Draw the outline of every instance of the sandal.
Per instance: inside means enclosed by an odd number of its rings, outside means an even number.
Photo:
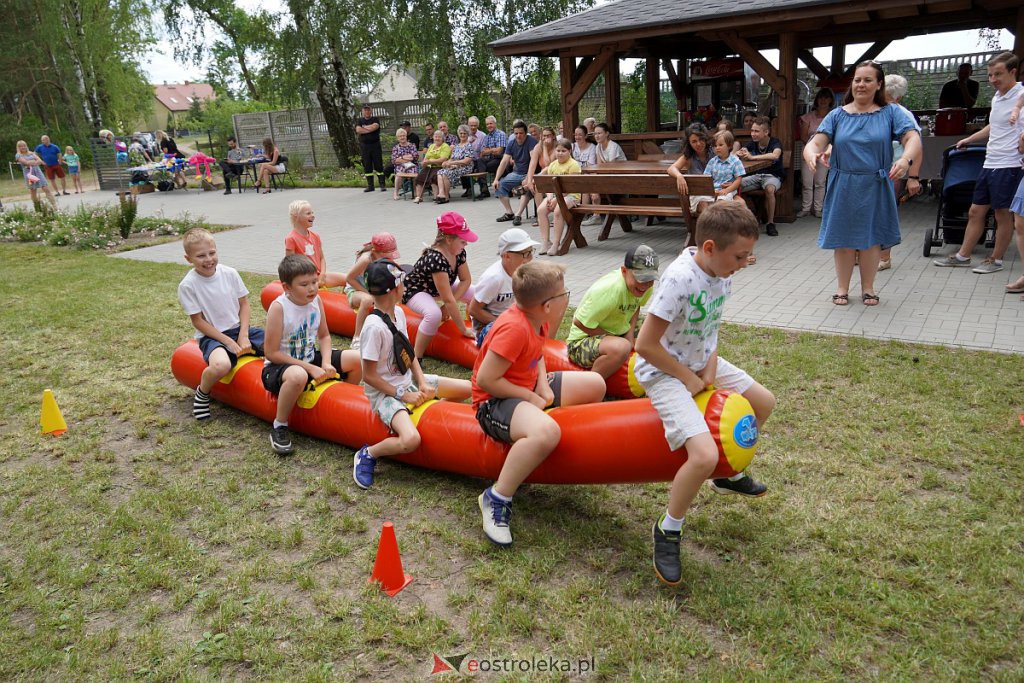
[[[1006,285],[1006,293],[1024,293],[1024,275],[1017,280],[1010,284]]]
[[[849,301],[849,294],[834,294],[832,297],[832,303],[838,306],[843,306],[848,305]]]
[[[878,305],[879,301],[879,297],[875,294],[863,293],[862,298],[864,305],[869,306],[873,306]]]

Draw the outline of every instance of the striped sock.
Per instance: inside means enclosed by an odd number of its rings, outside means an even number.
[[[204,420],[211,418],[210,403],[210,395],[203,392],[201,388],[197,387],[193,399],[193,417],[198,420]]]

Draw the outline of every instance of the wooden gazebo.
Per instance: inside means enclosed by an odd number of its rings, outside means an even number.
[[[1014,52],[1024,59],[1024,3],[1017,0],[731,0],[620,0],[495,41],[490,45],[497,56],[555,57],[559,58],[563,122],[567,129],[578,124],[578,103],[600,74],[604,73],[607,121],[618,132],[621,122],[619,59],[630,58],[646,59],[647,133],[614,136],[638,150],[642,141],[659,141],[676,133],[658,133],[660,69],[667,74],[681,111],[689,93],[686,60],[738,55],[758,73],[778,94],[778,120],[773,132],[791,152],[796,112],[796,75],[798,58],[820,79],[839,78],[849,74],[848,64],[874,58],[894,40],[913,35],[983,28],[1006,28],[1015,35]],[[785,191],[780,196],[779,217],[792,216],[792,191]],[[810,51],[818,47],[832,47],[831,66],[820,63]],[[846,45],[870,42],[869,49],[847,62]],[[778,49],[780,54],[778,70],[760,54],[764,49]]]

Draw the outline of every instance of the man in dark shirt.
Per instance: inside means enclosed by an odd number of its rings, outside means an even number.
[[[536,139],[527,135],[527,128],[525,123],[518,121],[513,126],[513,138],[508,142],[497,170],[493,184],[498,198],[505,210],[504,214],[495,221],[500,222],[512,221],[517,226],[521,224],[521,216],[532,196],[528,192],[521,195],[518,213],[513,213],[509,197],[515,189],[520,188],[528,174],[531,152],[538,143]],[[508,164],[513,164],[513,171],[502,177]]]
[[[783,150],[779,140],[771,136],[771,123],[768,117],[760,116],[755,118],[751,126],[751,141],[738,151],[736,155],[742,160],[755,161],[772,161],[772,165],[758,173],[744,176],[741,181],[740,194],[761,189],[764,193],[767,218],[766,225],[766,234],[770,236],[779,236],[774,221],[774,215],[776,203],[776,193],[780,190],[786,174],[782,158]]]
[[[362,164],[368,187],[363,192],[374,192],[374,172],[378,177],[381,191],[386,191],[383,163],[380,141],[380,127],[379,120],[372,114],[372,110],[369,104],[364,104],[362,108],[362,115],[357,121],[356,132],[359,136],[359,141],[362,159]]]
[[[975,105],[979,92],[979,83],[970,79],[972,72],[972,67],[970,63],[962,63],[958,69],[957,78],[944,84],[939,94],[939,108],[957,107],[970,108]]]
[[[422,147],[425,151],[433,142],[433,136],[435,129],[434,124],[429,122],[424,125],[425,134]]]

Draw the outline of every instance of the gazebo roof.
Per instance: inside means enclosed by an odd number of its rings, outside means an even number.
[[[736,31],[757,48],[776,47],[779,33],[790,30],[801,34],[800,46],[829,45],[835,42],[867,42],[924,33],[983,27],[1013,27],[1020,0],[743,0],[618,0],[494,41],[489,45],[497,55],[552,56],[568,51],[578,55],[592,52],[609,43],[617,43],[620,54],[651,48],[665,56],[682,56],[690,49],[667,37],[689,34],[699,39],[713,38],[715,31]]]

